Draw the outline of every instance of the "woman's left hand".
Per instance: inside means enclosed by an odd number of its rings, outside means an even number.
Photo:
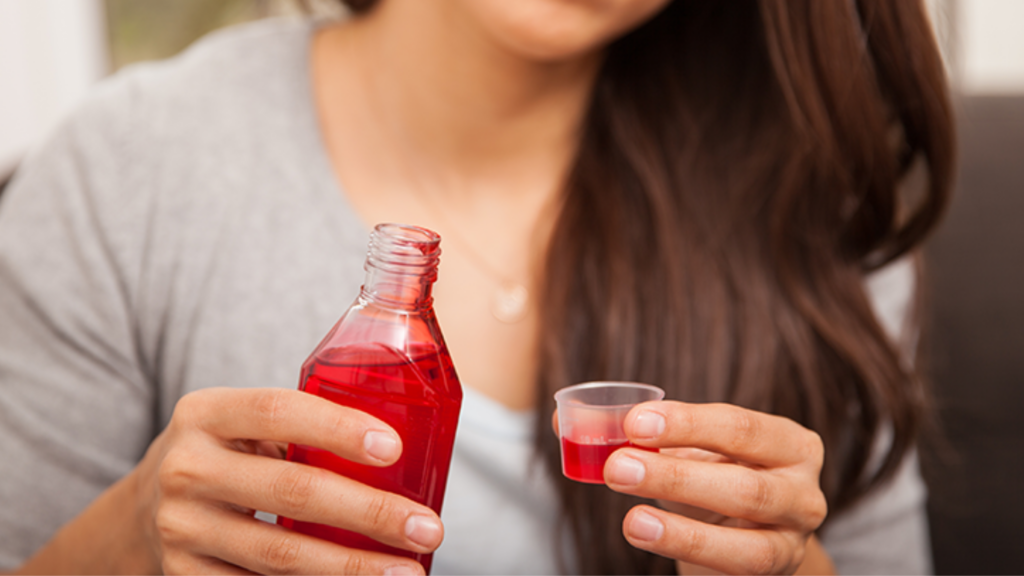
[[[726,404],[690,404],[673,401],[647,402],[631,409],[624,426],[627,436],[637,445],[660,448],[660,454],[629,448],[616,451],[605,464],[604,477],[609,489],[659,501],[660,508],[644,505],[636,506],[624,517],[623,534],[633,546],[685,562],[728,573],[778,574],[795,572],[804,560],[812,534],[825,519],[827,506],[818,482],[823,460],[823,446],[819,435],[788,419]]]

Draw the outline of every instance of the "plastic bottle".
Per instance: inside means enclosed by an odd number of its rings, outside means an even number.
[[[429,230],[409,225],[379,224],[371,233],[366,265],[366,280],[357,299],[303,364],[298,389],[368,413],[391,425],[402,438],[403,454],[392,466],[376,467],[353,463],[323,450],[300,445],[290,445],[286,459],[328,469],[368,485],[399,494],[426,505],[440,514],[463,393],[432,308],[431,287],[437,276],[440,236]],[[278,524],[350,547],[401,555],[418,560],[429,574],[433,554],[419,554],[387,546],[360,534],[332,527],[281,517]]]

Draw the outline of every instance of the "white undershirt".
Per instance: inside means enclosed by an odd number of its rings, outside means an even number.
[[[464,387],[464,397],[442,514],[446,539],[435,554],[433,574],[479,574],[483,572],[507,574],[559,574],[555,552],[558,505],[556,493],[542,461],[535,454],[532,439],[536,416],[534,411],[513,411],[468,387]]]

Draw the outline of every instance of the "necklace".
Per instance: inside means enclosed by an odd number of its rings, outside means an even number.
[[[526,285],[511,278],[494,268],[484,256],[474,249],[472,243],[466,240],[457,232],[458,228],[452,225],[441,211],[435,205],[432,198],[428,200],[426,193],[421,190],[419,195],[421,202],[436,219],[446,226],[449,239],[454,241],[460,247],[471,264],[490,278],[497,286],[490,298],[489,309],[492,316],[501,323],[514,324],[525,318],[530,304],[530,292]]]
[[[458,227],[452,225],[437,201],[432,196],[424,186],[420,185],[421,179],[413,177],[415,172],[407,162],[397,158],[407,159],[411,157],[400,129],[394,122],[387,121],[388,116],[382,114],[377,99],[371,99],[370,107],[378,118],[384,119],[381,123],[385,137],[389,139],[400,153],[394,156],[395,168],[416,192],[417,199],[438,221],[446,227],[446,235],[460,247],[470,263],[476,268],[490,278],[497,287],[491,295],[489,306],[490,314],[501,323],[514,324],[526,317],[531,302],[529,290],[525,284],[510,277],[491,265],[487,258],[474,248],[473,243],[466,240],[458,232]]]

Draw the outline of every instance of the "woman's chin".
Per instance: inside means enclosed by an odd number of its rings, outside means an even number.
[[[465,8],[493,38],[506,48],[522,57],[538,61],[555,62],[573,59],[599,50],[612,41],[645,22],[667,4],[669,0],[463,0]]]

